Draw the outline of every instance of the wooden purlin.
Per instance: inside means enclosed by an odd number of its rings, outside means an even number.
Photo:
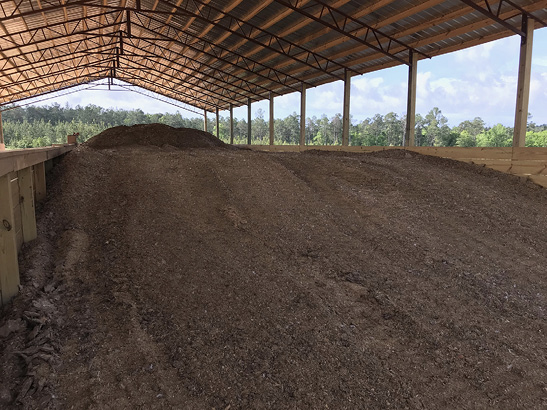
[[[401,42],[395,38],[385,34],[369,25],[362,22],[359,19],[337,10],[323,1],[317,0],[311,0],[321,7],[321,13],[317,16],[286,0],[275,0],[276,2],[285,6],[301,14],[314,21],[326,26],[330,29],[338,32],[344,36],[352,40],[360,43],[378,52],[398,61],[402,64],[409,64],[408,59],[406,60],[391,52],[389,47],[393,41],[408,52],[422,53]],[[358,29],[353,28],[348,31],[347,26],[356,24],[361,25],[359,29],[365,31],[364,36],[358,36],[354,34]],[[334,22],[327,21],[322,17],[327,16]],[[335,14],[339,14],[341,18],[337,19]],[[388,42],[387,46],[383,43]]]
[[[267,66],[251,58],[246,57],[221,45],[212,43],[196,37],[190,33],[184,33],[185,38],[179,37],[176,38],[158,34],[153,28],[147,27],[144,23],[138,25],[142,28],[148,31],[168,40],[171,39],[182,46],[194,51],[203,53],[208,55],[216,60],[225,62],[229,65],[242,69],[248,73],[262,77],[269,81],[278,83],[282,86],[292,88],[296,91],[298,87],[292,87],[288,82],[289,78],[295,84],[301,83],[300,79],[286,73],[276,68]],[[178,30],[171,26],[164,24],[159,20],[148,15],[145,17],[156,22],[170,30],[172,30],[172,34],[176,34]],[[204,51],[204,44],[208,44],[210,48],[209,52]],[[259,70],[269,72],[268,76],[260,73]],[[235,57],[235,61],[227,60],[228,57],[233,58]],[[186,42],[189,38],[193,43]],[[201,42],[203,49],[198,47]],[[241,63],[246,65],[242,67]]]
[[[375,2],[370,5],[366,5],[361,7],[352,14],[356,18],[360,18],[369,14],[393,2],[395,0],[385,0]],[[316,40],[329,32],[329,28],[325,27],[322,29],[316,30],[311,34],[300,39],[298,43],[308,43]],[[316,48],[319,52],[338,46],[348,40],[342,36],[338,36],[335,40],[325,43],[318,44]],[[418,6],[414,6],[413,10],[418,10],[430,7],[435,4],[442,2],[442,0],[428,0],[423,2]],[[344,52],[332,56],[336,59],[346,57],[351,54],[351,51],[344,50]],[[302,27],[311,22],[308,17],[303,16],[300,25]],[[333,6],[341,6],[349,2],[344,0],[336,2]],[[271,55],[259,61],[265,64],[271,59]],[[284,32],[288,35],[295,32],[293,28],[289,28]],[[359,52],[367,48],[362,44],[358,46]],[[278,67],[282,68],[289,64],[281,62]],[[384,27],[384,24],[373,26],[377,29]],[[289,73],[293,74],[297,71],[292,69]],[[304,80],[309,80],[310,77],[303,77]],[[306,0],[303,4],[307,4],[310,0]],[[363,35],[359,31],[356,35]],[[256,48],[253,52],[259,52]],[[316,11],[317,16],[320,12]],[[349,65],[353,65],[352,61]],[[374,58],[378,57],[375,54]],[[357,50],[357,47],[353,49]],[[319,85],[317,83],[313,85]],[[299,25],[294,26],[298,27]]]
[[[85,67],[91,65],[92,61],[95,63],[104,59],[104,56],[112,57],[112,51],[104,50],[106,51],[96,52],[91,54],[91,61],[89,58],[87,64],[82,64],[83,59],[89,56],[88,52],[84,51],[75,53],[71,56],[66,56],[52,57],[40,62],[40,64],[30,64],[27,66],[23,66],[25,71],[32,75],[35,74],[34,78],[35,78],[44,74],[46,69],[52,70],[54,66],[68,68],[76,66],[79,67]],[[4,81],[1,85],[6,85]]]
[[[153,73],[159,77],[168,80],[172,88],[176,89],[181,88],[190,90],[191,89],[198,89],[202,93],[208,89],[193,83],[193,87],[188,87],[184,84],[180,84],[178,78],[173,75],[160,70],[155,67],[151,67],[142,62],[131,59],[126,58],[127,64],[123,66],[123,70],[136,70],[137,72],[146,68],[145,70]],[[218,94],[214,96],[215,100],[223,103],[224,104],[229,104],[235,100],[231,99],[227,99],[223,96]]]
[[[192,94],[190,89],[181,90],[179,89],[174,89],[170,81],[162,78],[159,74],[155,75],[149,72],[142,73],[142,71],[139,76],[132,76],[129,72],[127,76],[122,75],[118,78],[125,82],[139,86],[149,91],[154,92],[172,99],[184,102],[195,107],[209,110],[214,109],[217,105],[216,100],[205,94],[200,94],[196,93]],[[126,74],[127,68],[124,67],[119,70],[119,74]]]
[[[245,14],[242,18],[247,19],[253,18],[255,16],[266,7],[274,1],[272,0],[263,0],[265,1],[256,2]],[[217,41],[221,43],[228,39],[229,37],[233,35],[230,31],[227,31],[219,37]],[[233,45],[231,48],[238,49],[246,43],[246,40],[242,39],[240,42]],[[255,54],[255,52],[251,51],[243,54],[245,57],[249,57]],[[271,19],[268,23],[267,22],[264,27],[269,28],[269,24],[275,19]],[[199,58],[203,56],[203,54],[198,54],[195,58]],[[223,70],[227,67],[222,65],[219,69]],[[210,58],[207,63],[212,64],[213,62]],[[200,36],[205,34],[209,31],[201,33],[200,32]],[[309,0],[302,0],[304,3]],[[249,35],[254,35],[254,33],[250,33]],[[210,23],[209,27],[213,26]],[[261,48],[257,46],[258,49],[262,49]]]
[[[50,88],[37,85],[32,88],[15,93],[10,94],[10,100],[0,103],[0,107],[7,104],[13,104],[31,98],[58,92],[72,88],[81,85],[88,84],[94,81],[105,79],[110,68],[101,72],[94,73],[94,75],[78,79],[77,77],[70,80],[63,80],[50,84]],[[37,90],[45,90],[38,93]],[[104,72],[104,76],[100,74]]]
[[[347,69],[351,69],[337,62],[315,52],[304,46],[291,41],[286,38],[282,38],[271,32],[251,23],[251,22],[242,20],[230,13],[217,8],[200,0],[194,0],[191,2],[187,2],[184,8],[180,7],[185,13],[189,13],[194,18],[201,19],[210,24],[214,23],[198,13],[189,10],[190,5],[200,4],[205,9],[209,8],[217,13],[222,14],[222,18],[217,20],[215,26],[238,36],[271,51],[292,59],[298,63],[306,65],[313,69],[323,72],[339,79],[343,79],[343,75],[334,74],[334,72]],[[243,29],[247,25],[251,33],[254,31],[260,34],[252,37]],[[228,19],[227,26],[220,24],[224,19]],[[172,4],[165,0],[158,0],[165,4]],[[329,64],[335,68],[329,71],[328,68]],[[236,30],[231,28],[236,26]],[[206,9],[203,13],[207,13]]]
[[[477,23],[473,23],[457,29],[449,33],[443,33],[434,37],[434,41],[441,41],[445,39],[452,33],[462,34],[474,30],[478,27],[481,27],[488,23],[488,19],[486,18]],[[431,24],[438,24],[439,20],[434,21],[410,28],[400,33],[395,37],[402,37],[416,33],[419,30],[423,30]],[[334,55],[335,59],[361,52],[367,48],[360,45],[349,49],[342,49],[339,53]],[[377,58],[377,54],[357,58],[351,61],[351,65],[358,65],[373,61]],[[414,48],[423,46],[432,43],[429,37],[409,43]],[[363,73],[375,71],[379,69],[391,67],[397,65],[395,62],[373,67],[362,71]],[[469,9],[462,7],[451,13],[449,17],[460,17],[468,13]],[[485,42],[483,37],[475,41],[471,40],[467,43],[471,46]],[[334,47],[343,41],[339,38],[335,43],[330,43],[325,47]],[[538,4],[534,8],[528,5],[528,10],[533,12],[541,8]],[[504,37],[508,34],[500,35],[496,34],[491,37],[492,40]],[[463,48],[460,43],[449,50],[454,51]],[[514,11],[504,14],[504,16],[515,15]],[[313,84],[317,86],[327,82],[328,80]],[[431,2],[423,2],[426,3],[439,3],[439,0],[434,0]],[[436,55],[441,54],[435,51],[429,54]],[[380,23],[377,27],[383,27]]]
[[[262,98],[262,94],[259,94],[256,86],[229,73],[224,73],[214,68],[208,67],[202,63],[186,56],[178,54],[171,49],[165,49],[147,40],[141,40],[150,45],[150,48],[143,48],[148,50],[153,49],[161,53],[161,56],[155,51],[150,53],[155,56],[160,60],[172,62],[171,66],[175,65],[184,70],[197,76],[206,77],[210,77],[212,80],[202,80],[213,86],[217,88],[208,88],[215,93],[217,89],[221,89],[231,91],[230,88],[233,89],[232,93],[240,93],[243,95],[252,94],[256,98]],[[186,83],[191,84],[192,78],[186,75],[185,78],[190,78]],[[268,92],[268,89],[263,88],[263,92]],[[180,63],[179,60],[183,60],[184,64]],[[163,65],[166,63],[159,63],[158,64]],[[238,85],[238,82],[243,83]]]
[[[256,76],[261,77],[267,82],[273,82],[278,84],[281,86],[296,89],[298,88],[293,85],[300,83],[299,79],[281,72],[274,68],[265,66],[253,60],[244,57],[223,47],[215,45],[211,45],[211,50],[218,54],[205,53],[218,60],[225,62],[233,67],[239,68],[243,68],[240,63],[241,62],[248,66],[247,71]],[[188,46],[189,48],[198,52],[203,51],[196,47],[185,43],[178,39],[173,40],[183,46]],[[260,66],[262,70],[271,72],[269,76],[250,70],[254,66]],[[230,55],[235,58],[235,61],[231,61],[224,57],[226,55]],[[153,33],[154,30],[145,26],[140,26],[140,27]],[[170,37],[156,34],[158,37],[165,37],[166,40]],[[294,82],[290,84],[287,83],[288,79],[290,79]],[[276,77],[272,78],[272,74],[276,75]],[[286,77],[284,80],[281,78]]]
[[[184,102],[195,101],[209,109],[243,105],[249,97],[254,101],[268,98],[270,92],[280,95],[299,90],[302,81],[311,87],[335,80],[336,64],[364,73],[405,62],[408,47],[434,56],[512,34],[508,27],[494,23],[486,17],[482,20],[475,8],[460,0],[426,0],[422,2],[385,0],[362,3],[345,0],[308,0],[290,1],[291,5],[305,8],[314,18],[299,15],[280,5],[290,0],[269,0],[258,2],[239,0],[221,2],[217,0],[196,0],[186,3],[181,0],[143,0],[139,8],[132,0],[55,0],[43,1],[31,8],[31,0],[20,2],[11,0],[0,2],[0,32],[3,24],[10,33],[0,40],[0,72],[3,85],[0,103],[77,83],[73,77],[82,73],[87,78],[103,78],[108,64],[119,73],[133,59],[138,66],[168,83]],[[344,29],[342,15],[361,20],[375,29],[389,34],[391,43],[389,51],[402,57],[397,63],[388,62],[382,53],[348,40],[348,36],[320,24],[321,7],[316,4],[331,7],[335,23]],[[537,27],[545,24],[545,1],[500,0],[504,5],[495,16],[514,25],[523,10],[538,20]],[[453,29],[438,32],[427,28],[451,21]],[[359,37],[366,31],[356,24],[347,26],[347,30]],[[136,75],[136,68],[128,68],[124,74],[131,78]],[[423,22],[409,27],[408,18]],[[279,24],[288,15],[292,24]],[[368,16],[374,12],[381,17],[375,21]],[[127,41],[133,26],[134,41]],[[276,41],[285,45],[285,56]],[[133,52],[124,58],[122,53],[127,50]],[[181,92],[193,88],[185,97]],[[142,61],[136,60],[142,51]],[[79,67],[71,71],[71,65]]]

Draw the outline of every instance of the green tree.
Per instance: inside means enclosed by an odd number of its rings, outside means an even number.
[[[482,133],[477,136],[477,146],[492,147],[508,147],[512,145],[512,131],[510,128],[506,127],[501,124],[496,124],[495,126],[488,130]]]

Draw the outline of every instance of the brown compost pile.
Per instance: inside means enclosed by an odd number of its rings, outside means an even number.
[[[39,239],[24,246],[21,258],[22,291],[0,316],[0,408],[179,409],[433,409],[448,408],[537,409],[547,407],[547,211],[547,191],[531,183],[477,166],[395,150],[374,155],[320,152],[269,153],[227,149],[218,139],[200,132],[151,125],[109,129],[67,155],[49,177],[48,200],[38,208]]]

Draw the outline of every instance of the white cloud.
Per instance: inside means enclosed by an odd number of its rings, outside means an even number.
[[[494,42],[490,42],[478,46],[462,50],[455,53],[455,58],[457,62],[464,63],[474,63],[480,60],[486,60],[490,58],[492,51],[499,43],[497,44]]]

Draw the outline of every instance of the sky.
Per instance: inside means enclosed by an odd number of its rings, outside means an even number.
[[[519,58],[520,36],[514,36],[418,62],[417,101],[416,113],[424,115],[434,107],[438,107],[447,118],[449,125],[454,126],[465,120],[481,117],[490,127],[498,123],[513,127],[515,106]],[[375,72],[353,77],[351,81],[351,104],[350,111],[355,124],[378,113],[384,115],[392,111],[401,116],[406,112],[408,66],[399,66]],[[80,91],[37,103],[42,106],[55,103],[72,106],[94,104],[105,108],[140,109],[147,113],[179,112],[186,117],[195,117],[199,115],[138,93],[129,91],[106,91],[103,86],[101,90]],[[538,124],[547,124],[547,27],[534,32],[530,99],[529,111],[532,115],[531,120]],[[307,117],[326,115],[330,117],[342,112],[343,102],[343,83],[338,81],[307,90]],[[300,93],[294,93],[274,98],[275,118],[283,118],[295,112],[300,113]],[[269,109],[269,101],[252,103],[252,116],[256,116],[258,109],[262,109],[267,120]],[[234,109],[234,117],[247,118],[247,106]],[[229,116],[226,111],[220,115]]]

